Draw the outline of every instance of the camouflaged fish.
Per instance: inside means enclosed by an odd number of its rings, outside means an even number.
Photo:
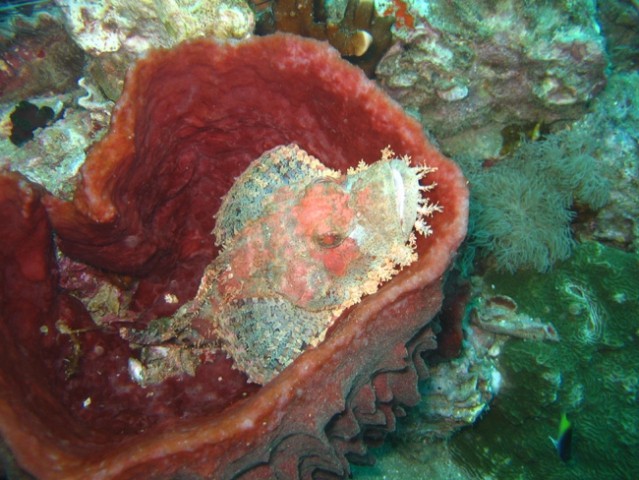
[[[397,159],[389,149],[382,150],[382,159],[371,165],[361,164],[344,175],[323,165],[296,145],[275,147],[252,163],[232,186],[216,216],[215,238],[222,251],[205,270],[196,297],[181,307],[173,317],[157,320],[144,332],[128,332],[126,337],[138,346],[143,346],[141,360],[130,361],[131,375],[142,384],[152,383],[178,373],[193,373],[204,351],[222,350],[233,359],[236,368],[246,373],[252,382],[264,384],[280,372],[307,348],[321,343],[328,328],[345,309],[359,302],[363,296],[371,294],[403,268],[416,260],[415,235],[431,233],[425,219],[441,209],[424,196],[434,185],[423,185],[419,182],[431,169],[411,166],[407,158]],[[181,342],[166,342],[181,337]]]

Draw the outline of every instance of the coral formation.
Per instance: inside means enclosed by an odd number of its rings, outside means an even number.
[[[598,20],[607,41],[607,52],[615,69],[629,71],[635,71],[639,65],[639,39],[636,33],[639,28],[639,4],[634,0],[630,1],[620,0],[612,0],[598,3]]]
[[[430,377],[420,388],[423,398],[416,408],[415,413],[402,424],[401,431],[403,437],[395,440],[404,454],[406,450],[413,448],[415,443],[428,443],[449,438],[461,429],[471,425],[484,413],[489,409],[489,404],[494,398],[499,388],[499,374],[494,361],[490,356],[476,354],[472,347],[467,347],[463,356],[459,359],[441,363],[429,368]]]
[[[562,2],[526,2],[522,0],[465,2],[440,0],[426,2],[408,1],[415,18],[415,28],[396,31],[401,40],[389,50],[376,69],[377,77],[383,87],[409,111],[419,117],[428,130],[433,133],[446,149],[446,140],[471,130],[482,128],[498,132],[506,125],[542,121],[549,123],[564,119],[575,119],[584,113],[587,103],[604,87],[606,62],[603,39],[595,23],[596,8],[593,0]]]
[[[3,177],[0,251],[11,254],[2,260],[2,328],[0,355],[0,431],[18,462],[33,475],[44,478],[133,478],[184,475],[252,478],[349,476],[348,458],[365,458],[364,438],[382,439],[403,412],[402,405],[414,405],[418,401],[417,380],[426,373],[420,352],[435,346],[428,323],[441,305],[441,280],[465,232],[468,196],[461,171],[426,142],[419,124],[407,116],[363,75],[324,44],[287,35],[270,35],[231,45],[203,40],[185,43],[172,50],[152,52],[130,75],[106,136],[90,149],[72,202],[45,195],[46,216],[40,205],[38,191],[17,176]],[[427,194],[432,204],[440,204],[444,212],[429,219],[433,234],[415,238],[417,259],[372,294],[340,314],[317,347],[307,349],[263,388],[253,384],[221,353],[201,364],[193,376],[183,375],[143,388],[130,379],[128,359],[134,355],[118,329],[147,326],[152,319],[170,315],[195,294],[203,271],[219,253],[211,235],[222,197],[251,162],[270,148],[295,143],[333,170],[357,169],[360,159],[376,158],[386,145],[411,158],[415,167],[433,167],[427,179],[438,186]],[[95,324],[83,304],[58,288],[58,277],[74,280],[64,270],[69,262],[55,263],[49,225],[53,225],[61,252],[89,270],[74,269],[76,277],[102,270],[98,283],[111,282],[119,288],[86,287],[113,304],[120,323],[106,313]],[[43,231],[26,242],[15,234],[36,226]],[[331,235],[319,239],[331,245]]]
[[[62,198],[71,200],[76,176],[86,156],[86,150],[92,142],[100,138],[105,132],[110,118],[109,103],[103,101],[93,93],[76,98],[84,91],[75,89],[74,93],[34,99],[31,102],[39,108],[50,109],[54,112],[55,122],[33,132],[33,138],[19,147],[10,142],[12,127],[11,116],[16,105],[10,103],[0,107],[0,128],[6,136],[0,136],[0,168],[19,172],[32,181],[43,186],[50,192]]]
[[[559,337],[555,328],[551,323],[532,318],[524,313],[517,312],[517,303],[511,298],[504,295],[495,295],[489,297],[472,308],[470,315],[470,320],[473,325],[484,331],[502,335],[506,335],[529,340],[542,340],[559,341]]]
[[[20,16],[13,20],[11,35],[0,35],[0,103],[4,103],[23,100],[30,97],[64,92],[73,87],[81,74],[84,61],[84,54],[67,34],[59,19],[55,16],[43,13],[31,19],[27,19]]]
[[[552,319],[561,337],[561,342],[507,342],[497,361],[503,376],[504,387],[488,413],[469,431],[463,431],[450,441],[454,461],[464,469],[469,478],[511,478],[516,475],[532,478],[627,478],[639,469],[639,460],[633,452],[639,440],[636,419],[636,404],[639,393],[638,317],[639,307],[639,259],[636,255],[591,242],[577,245],[573,256],[546,274],[523,272],[513,275],[490,272],[483,279],[497,291],[510,296],[531,315]],[[562,412],[567,413],[574,426],[573,458],[567,465],[563,464],[548,438],[556,434],[557,424]]]
[[[638,292],[637,234],[639,173],[637,77],[637,2],[614,1],[597,3],[594,17],[595,2],[552,2],[552,7],[575,16],[569,20],[555,16],[559,29],[571,23],[585,25],[594,34],[600,26],[606,37],[606,51],[613,63],[608,65],[605,89],[582,107],[586,115],[576,122],[546,123],[543,116],[510,124],[499,132],[489,124],[442,141],[443,149],[463,160],[469,178],[474,207],[470,220],[471,240],[490,247],[501,260],[475,263],[475,272],[483,277],[485,298],[473,312],[462,355],[469,360],[467,366],[456,360],[429,367],[433,381],[425,384],[434,401],[423,398],[418,413],[399,423],[398,449],[383,452],[372,475],[364,470],[355,471],[361,478],[531,478],[634,478],[639,467],[634,451],[637,444]],[[513,299],[529,316],[514,311],[511,320],[525,320],[534,332],[545,334],[548,321],[561,338],[559,342],[512,341],[499,345],[497,332],[505,325],[500,314],[510,311]],[[502,386],[495,401],[473,425],[444,442],[431,442],[432,437],[458,429],[479,402],[482,380],[491,383],[486,367],[492,366]],[[490,25],[495,16],[477,17],[477,2],[428,2],[410,2],[431,9],[429,20],[442,18],[436,9],[450,7],[450,18],[467,18],[452,25]],[[559,455],[549,437],[555,437],[561,416],[566,413],[574,428],[571,460]],[[505,5],[530,5],[537,13],[541,24],[551,2],[493,2],[496,12]],[[506,239],[502,245],[484,235],[490,231],[475,228],[477,223],[488,225]],[[521,190],[528,199],[533,188],[536,207],[530,204],[522,214]],[[486,78],[485,91],[500,83],[502,78]],[[461,266],[466,277],[472,268],[470,254]],[[451,31],[433,23],[433,37]],[[477,318],[492,312],[498,315],[488,323]],[[505,270],[518,270],[514,275],[494,270],[497,262]],[[575,69],[590,68],[575,57]],[[512,77],[513,85],[520,87],[521,77]],[[459,29],[461,38],[475,35]],[[503,195],[519,204],[509,206]],[[482,310],[497,297],[496,306]],[[478,388],[471,389],[474,372]],[[494,332],[480,331],[481,323]],[[526,257],[530,263],[515,266]]]
[[[412,414],[400,423],[398,434],[391,439],[400,456],[420,464],[433,462],[430,456],[437,451],[442,441],[452,441],[454,434],[480,420],[480,416],[487,413],[493,400],[498,397],[506,381],[517,381],[508,377],[508,371],[500,362],[501,354],[511,343],[526,346],[546,341],[559,342],[559,335],[552,324],[532,317],[518,309],[517,303],[511,297],[495,293],[495,286],[484,283],[481,278],[475,276],[472,280],[472,299],[467,305],[464,301],[466,315],[463,324],[464,346],[459,357],[448,361],[441,361],[438,351],[425,352],[430,375],[419,387],[424,396]],[[445,455],[434,463],[453,463],[447,450]]]
[[[110,0],[98,3],[81,0],[57,0],[56,2],[63,11],[68,29],[72,37],[83,50],[93,56],[121,51],[136,56],[142,55],[151,48],[169,47],[187,39],[202,37],[221,38],[244,38],[251,34],[254,24],[253,16],[247,4],[241,0],[169,0],[129,2],[120,0]]]
[[[322,40],[326,40],[342,54],[365,71],[369,76],[373,75],[377,64],[392,43],[391,27],[394,21],[394,17],[381,14],[377,12],[374,0],[348,0],[344,2],[333,2],[341,5],[331,9],[326,0],[272,0],[269,8],[262,10],[259,17],[257,31],[262,34],[272,33],[276,31],[287,32]]]
[[[471,191],[475,200],[472,204],[474,221],[471,233],[470,247],[482,247],[493,256],[500,268],[511,271],[523,268],[532,268],[543,271],[570,255],[574,231],[579,239],[597,239],[630,251],[637,251],[638,226],[637,221],[637,202],[639,150],[637,146],[637,129],[639,125],[637,90],[639,75],[621,73],[612,76],[607,87],[592,105],[591,112],[569,127],[546,135],[535,141],[526,141],[504,158],[481,163],[475,159],[467,159],[462,162],[471,181]]]
[[[604,92],[596,99],[591,113],[575,126],[584,138],[598,139],[597,156],[610,181],[610,201],[596,215],[594,219],[575,226],[579,239],[594,239],[633,252],[639,252],[639,204],[636,200],[639,190],[639,78],[638,72],[622,73],[612,75]]]
[[[558,260],[567,258],[570,254],[573,241],[569,224],[573,216],[569,209],[571,204],[566,191],[549,186],[544,182],[553,181],[552,177],[538,176],[528,177],[516,169],[505,164],[492,168],[473,177],[473,192],[477,201],[473,205],[475,219],[472,235],[472,246],[483,247],[485,253],[490,254],[501,269],[513,272],[520,269],[530,268],[545,272]]]
[[[91,81],[99,86],[111,100],[117,100],[122,90],[125,73],[138,57],[144,56],[151,48],[171,47],[182,41],[195,38],[240,39],[248,37],[253,32],[255,21],[252,10],[244,0],[145,0],[133,2],[125,0],[110,0],[99,2],[80,0],[56,0],[56,4],[62,9],[67,30],[73,39],[89,56],[86,70],[90,73]]]
[[[26,15],[48,3],[45,14],[0,19],[0,478],[108,478],[343,478],[349,476],[403,478],[630,478],[636,469],[638,374],[639,131],[637,1],[564,0],[477,2],[430,0],[250,0],[255,12],[275,13],[271,27],[326,40],[371,76],[392,38],[401,40],[378,66],[385,88],[433,133],[444,151],[463,160],[473,194],[470,240],[459,263],[463,279],[447,274],[446,301],[439,315],[442,276],[465,229],[466,193],[459,171],[424,142],[419,127],[358,75],[316,43],[278,37],[222,46],[199,41],[171,52],[151,52],[195,37],[244,38],[253,30],[253,14],[242,0],[144,0],[140,2],[57,0],[67,15],[50,2],[15,2],[14,10]],[[437,167],[424,180],[439,184],[423,194],[444,211],[415,226],[415,195],[401,197],[405,165],[385,156],[377,166],[362,167],[388,145],[414,158],[414,169]],[[394,466],[358,471],[348,463],[371,463],[370,448],[394,429],[406,406],[416,406],[394,440]],[[576,428],[572,460],[563,464],[549,441],[563,412]],[[88,150],[105,132],[113,103],[122,93],[125,70],[149,53],[131,75],[107,138]],[[372,178],[380,178],[374,195],[360,195]],[[62,27],[63,21],[88,54],[76,47]],[[488,258],[471,266],[476,248]],[[352,213],[373,198],[374,209]]]

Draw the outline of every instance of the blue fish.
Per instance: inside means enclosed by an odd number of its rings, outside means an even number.
[[[560,420],[558,434],[556,439],[549,437],[555,448],[560,458],[563,462],[567,462],[570,460],[572,453],[572,447],[573,427],[566,414],[563,412]]]

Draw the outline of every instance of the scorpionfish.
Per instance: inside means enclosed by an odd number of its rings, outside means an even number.
[[[435,184],[423,184],[423,179],[432,169],[424,166],[411,166],[409,158],[396,158],[389,148],[383,150],[381,160],[369,165],[362,163],[344,173],[330,169],[296,145],[275,147],[252,162],[227,193],[216,216],[215,238],[222,251],[204,271],[197,294],[171,317],[156,319],[144,330],[125,333],[133,346],[140,348],[140,359],[130,359],[129,366],[132,377],[143,385],[160,382],[169,376],[193,372],[206,353],[224,352],[233,360],[235,368],[243,371],[251,382],[265,384],[295,360],[305,349],[314,347],[324,339],[327,330],[346,309],[372,293],[418,257],[415,250],[416,234],[429,235],[431,231],[426,219],[442,209],[426,197]]]

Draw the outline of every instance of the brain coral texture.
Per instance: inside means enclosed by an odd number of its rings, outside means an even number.
[[[34,476],[47,479],[176,478],[342,478],[349,475],[348,460],[365,459],[364,440],[377,440],[394,427],[395,416],[419,399],[415,382],[425,371],[419,352],[434,346],[428,323],[441,305],[441,279],[466,231],[467,191],[459,169],[426,143],[418,123],[410,119],[355,68],[324,44],[287,35],[275,35],[224,46],[204,40],[183,44],[171,50],[153,52],[130,73],[107,136],[90,150],[73,202],[62,202],[16,175],[0,176],[0,293],[0,432],[19,466]],[[378,290],[344,311],[317,346],[309,349],[263,387],[251,383],[223,355],[209,359],[194,373],[143,388],[131,380],[126,367],[131,347],[117,334],[118,321],[143,325],[157,316],[169,315],[195,294],[203,270],[218,253],[211,234],[222,198],[249,163],[271,148],[295,143],[335,171],[357,166],[361,159],[373,162],[388,145],[399,155],[410,155],[414,164],[437,168],[428,178],[438,185],[428,196],[444,210],[429,222],[434,234],[417,239],[418,259]],[[136,287],[122,317],[97,329],[84,305],[58,285],[70,276],[69,263],[55,258],[52,240],[55,231],[61,252],[101,280]]]

